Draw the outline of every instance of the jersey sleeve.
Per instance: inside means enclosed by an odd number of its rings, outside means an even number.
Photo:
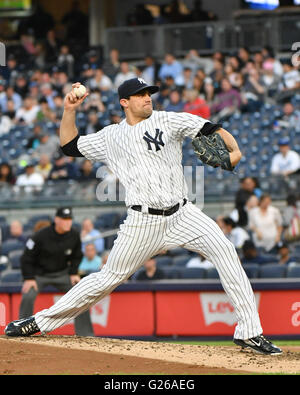
[[[89,160],[95,162],[106,162],[106,140],[105,135],[106,137],[105,129],[103,129],[96,133],[89,134],[85,136],[80,136],[77,143],[77,147],[81,154]]]
[[[171,126],[172,134],[178,139],[182,139],[187,137],[194,138],[201,130],[206,123],[211,122],[206,119],[196,115],[184,112],[180,113],[172,112],[168,113],[169,122],[170,128]]]

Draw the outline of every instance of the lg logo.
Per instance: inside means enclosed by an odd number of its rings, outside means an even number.
[[[296,51],[292,56],[291,61],[294,67],[299,67],[300,65],[300,42],[294,42],[291,47],[292,51]]]

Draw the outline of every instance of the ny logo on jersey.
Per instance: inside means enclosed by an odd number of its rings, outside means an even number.
[[[157,151],[161,150],[160,146],[164,147],[163,146],[165,145],[162,139],[163,132],[158,129],[156,129],[156,132],[155,137],[152,137],[146,130],[146,132],[143,138],[147,143],[148,145],[148,150],[152,150],[152,144],[155,146],[156,150]]]

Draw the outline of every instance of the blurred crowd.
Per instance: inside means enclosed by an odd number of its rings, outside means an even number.
[[[120,60],[119,51],[113,48],[105,61],[97,49],[89,49],[78,59],[67,44],[56,39],[54,30],[49,30],[46,35],[46,44],[41,48],[40,41],[31,36],[20,42],[19,48],[7,52],[7,67],[1,67],[0,84],[0,139],[4,139],[20,127],[28,127],[30,132],[26,146],[30,155],[29,162],[33,162],[34,171],[42,176],[31,175],[32,166],[23,166],[21,170],[26,174],[30,174],[33,184],[42,184],[44,179],[79,179],[86,176],[94,176],[93,169],[88,169],[90,165],[81,161],[63,157],[59,150],[59,125],[63,110],[64,95],[71,89],[72,82],[79,81],[88,87],[90,94],[80,110],[80,134],[94,133],[112,122],[120,122],[123,116],[118,102],[117,88],[126,78],[141,77],[148,83],[160,85],[160,91],[153,96],[154,108],[158,110],[175,111],[184,111],[198,115],[216,122],[223,122],[235,113],[257,113],[265,103],[282,104],[283,115],[278,121],[294,128],[300,128],[300,111],[293,105],[292,100],[296,93],[300,91],[300,72],[292,63],[290,59],[278,59],[270,48],[264,48],[251,54],[246,48],[239,48],[236,53],[228,54],[217,52],[210,57],[201,57],[195,49],[191,49],[183,58],[178,59],[171,53],[167,53],[163,59],[155,59],[150,55],[135,62]],[[18,180],[15,174],[20,172],[18,160],[1,166],[0,179],[23,185],[29,177]],[[296,152],[296,168],[296,172],[300,167],[299,156]],[[53,126],[51,132],[46,128],[49,124]],[[277,173],[275,164],[272,172]]]

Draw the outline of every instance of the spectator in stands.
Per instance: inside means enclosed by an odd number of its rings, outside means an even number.
[[[7,110],[7,104],[8,100],[12,100],[14,104],[14,107],[16,110],[20,108],[22,104],[22,97],[16,91],[15,93],[14,87],[9,85],[4,92],[0,93],[0,109],[4,114]]]
[[[55,30],[51,29],[46,33],[46,38],[44,42],[45,54],[45,62],[47,65],[47,67],[57,64],[60,48],[62,45],[62,41],[56,37],[56,35]]]
[[[238,57],[237,55],[240,65],[241,68],[245,66],[246,64],[250,59],[250,53],[248,48],[244,47],[240,47],[238,50]]]
[[[163,82],[167,76],[172,76],[174,80],[176,85],[182,85],[182,78],[183,68],[180,62],[176,59],[174,55],[168,52],[165,56],[164,61],[161,66],[158,73],[158,76]]]
[[[83,220],[81,230],[81,234],[82,248],[83,252],[85,250],[85,246],[89,243],[94,243],[96,250],[97,253],[100,254],[104,251],[104,240],[102,236],[100,231],[94,228],[94,225],[90,218],[87,218]]]
[[[40,174],[35,171],[35,167],[33,163],[28,163],[25,168],[25,173],[19,175],[16,180],[15,186],[15,190],[18,192],[23,189],[25,193],[27,193],[38,192],[42,190],[42,187],[44,183],[44,180],[41,174]]]
[[[242,247],[242,253],[241,260],[242,264],[254,263],[261,264],[270,263],[274,263],[274,257],[269,255],[262,255],[258,250],[253,241],[249,239],[245,241],[244,245]]]
[[[213,71],[214,67],[214,63],[212,59],[209,57],[201,57],[196,49],[190,49],[184,57],[181,63],[184,68],[189,68],[192,72],[193,76],[196,73],[199,68],[204,70],[205,74],[209,75]]]
[[[83,277],[91,273],[96,272],[100,270],[102,265],[101,258],[97,253],[97,251],[94,243],[86,243],[85,246],[84,251],[84,255],[79,266],[78,270],[79,276]]]
[[[29,26],[33,29],[35,38],[37,39],[43,39],[46,37],[46,33],[51,29],[54,28],[55,22],[53,16],[49,13],[45,11],[41,3],[37,3],[34,8],[34,12],[33,13],[28,19],[25,23],[28,28]]]
[[[300,111],[297,109],[295,107],[291,102],[285,102],[282,109],[283,110],[283,114],[277,118],[278,125],[281,127],[286,128],[295,128],[299,129],[300,127]]]
[[[300,73],[298,69],[292,65],[291,60],[289,59],[283,62],[283,72],[281,84],[279,86],[279,92],[277,96],[276,95],[276,100],[280,102],[283,101],[289,100],[296,92],[300,90]]]
[[[7,109],[4,115],[8,117],[11,121],[13,124],[15,121],[15,119],[16,111],[14,103],[12,100],[8,100],[7,103]]]
[[[109,59],[103,63],[102,68],[105,75],[106,75],[114,82],[116,76],[120,71],[120,67],[119,52],[117,49],[113,48],[112,50],[111,48],[109,55]]]
[[[160,66],[159,65],[156,61],[151,55],[147,55],[144,59],[145,66],[142,72],[142,78],[150,85],[154,85],[156,82],[157,78],[158,70]]]
[[[10,224],[9,233],[9,240],[14,240],[19,241],[25,244],[27,240],[27,239],[23,232],[23,226],[21,222],[17,220],[13,220]]]
[[[6,80],[8,85],[13,86],[14,86],[16,78],[17,78],[19,71],[19,64],[18,64],[16,56],[11,53],[7,55],[7,59],[6,66],[1,68],[1,75],[4,79],[2,80],[5,84],[5,80]]]
[[[250,238],[250,237],[246,230],[239,226],[229,217],[225,217],[223,220],[224,224],[224,230],[223,228],[224,233],[228,239],[232,242],[236,249],[241,249],[244,244],[244,242]]]
[[[55,117],[55,122],[57,122],[60,120],[61,120],[63,112],[63,97],[59,94],[53,98],[54,105],[54,109],[53,109]]]
[[[272,201],[271,197],[267,194],[263,194],[259,201],[259,206],[254,208],[249,211],[249,227],[253,234],[253,240],[256,246],[259,247],[264,248],[265,251],[270,252],[276,245],[280,241],[283,228],[282,227],[282,217],[279,209],[271,205]]]
[[[290,141],[288,137],[284,137],[279,139],[278,143],[280,152],[274,155],[271,162],[271,168],[270,170],[272,175],[280,175],[286,177],[296,173],[300,170],[300,157],[297,152],[290,149]]]
[[[198,255],[193,257],[187,262],[185,267],[190,268],[204,268],[206,269],[214,267],[214,265],[203,256],[204,255],[199,254]]]
[[[113,89],[113,85],[112,81],[108,76],[104,74],[103,69],[99,68],[95,70],[95,72],[94,77],[89,80],[87,86],[90,89],[98,89],[102,91],[111,90]]]
[[[117,110],[111,110],[109,114],[110,122],[111,124],[120,123],[122,120],[122,115],[123,115],[121,111]]]
[[[45,153],[44,153],[40,156],[38,164],[35,167],[35,172],[42,175],[43,179],[46,181],[48,178],[52,168],[52,163],[51,163],[49,155]]]
[[[97,179],[96,178],[96,173],[94,169],[93,164],[92,162],[86,159],[86,160],[83,161],[79,169],[79,175],[77,179],[79,182],[84,181],[88,181]]]
[[[278,92],[278,90],[280,82],[280,76],[275,73],[274,70],[274,62],[270,61],[271,60],[267,60],[263,62],[262,67],[262,72],[261,81],[262,85],[265,89],[267,96],[273,98]]]
[[[193,88],[194,80],[194,74],[191,68],[189,67],[184,67],[182,77],[182,85],[187,89],[191,89]]]
[[[300,205],[299,198],[294,194],[289,194],[286,199],[286,205],[283,209],[282,211],[283,223],[283,227],[286,228],[290,225],[292,220],[295,216],[300,218]]]
[[[99,117],[99,112],[93,109],[90,109],[88,113],[88,117],[87,124],[85,129],[85,133],[88,134],[95,133],[102,129],[103,128],[103,124],[100,122]]]
[[[233,88],[238,89],[242,88],[243,82],[244,82],[243,79],[242,74],[238,71],[234,70],[234,69],[230,63],[227,63],[224,68],[224,72],[225,76],[229,81],[231,84]]]
[[[0,185],[6,184],[13,185],[15,184],[16,179],[12,166],[8,163],[4,162],[0,164]]]
[[[262,82],[260,75],[256,69],[252,69],[246,77],[246,80],[241,88],[243,104],[243,111],[248,112],[254,112],[259,110],[263,103],[265,94],[265,89]]]
[[[11,128],[13,125],[13,123],[11,119],[6,115],[2,114],[1,109],[0,111],[0,137],[9,133]]]
[[[180,112],[183,111],[184,105],[181,94],[179,91],[175,89],[171,91],[169,97],[170,100],[168,105],[166,106],[165,110],[168,111]]]
[[[184,93],[184,97],[185,101],[184,108],[183,107],[184,112],[190,113],[196,115],[197,115],[206,119],[210,119],[210,109],[205,100],[200,97],[196,89],[186,89]]]
[[[29,85],[27,79],[25,75],[19,73],[16,78],[14,86],[14,90],[21,96],[23,100],[28,96],[29,92]]]
[[[84,107],[84,110],[87,111],[93,110],[98,112],[101,113],[105,112],[106,108],[102,101],[101,94],[99,90],[95,90],[94,92],[90,93],[90,94],[86,103]]]
[[[136,280],[140,281],[151,280],[158,280],[166,278],[165,274],[163,270],[157,267],[155,258],[154,257],[149,259],[144,263],[144,268],[137,274],[136,279]]]
[[[124,61],[122,61],[120,65],[120,70],[116,75],[114,81],[114,85],[115,89],[119,89],[118,88],[125,80],[133,78],[136,78],[136,74],[132,71],[128,62]]]
[[[39,110],[37,114],[36,120],[39,122],[55,122],[56,120],[56,115],[54,111],[52,111],[50,107],[46,98],[44,97],[42,97],[39,101]]]
[[[35,150],[40,144],[40,140],[43,133],[41,124],[35,124],[33,128],[32,134],[28,139],[28,141],[26,147],[28,149],[33,149]]]
[[[257,190],[257,184],[256,180],[252,177],[246,177],[241,179],[240,183],[240,187],[235,196],[235,209],[236,209],[238,213],[237,218],[238,216],[238,224],[243,227],[247,226],[248,222],[248,213],[245,207],[248,200],[252,195],[257,195],[255,196],[259,197]]]
[[[211,106],[211,112],[213,115],[212,119],[216,121],[223,120],[221,119],[226,119],[235,112],[239,110],[241,106],[242,102],[240,93],[235,89],[233,89],[230,83],[227,78],[223,78],[221,82],[221,87],[222,91],[215,96],[215,100]]]
[[[59,151],[57,151],[54,155],[53,157],[54,163],[49,175],[49,180],[56,181],[68,180],[73,179],[77,179],[78,177],[78,169],[76,164],[74,163],[73,158],[71,160]]]
[[[60,147],[59,139],[57,135],[45,133],[44,132],[39,136],[40,142],[40,143],[35,150],[33,154],[33,157],[35,157],[39,158],[42,154],[46,154],[49,155],[50,159],[52,159],[54,155]]]
[[[16,115],[15,119],[17,123],[19,123],[27,125],[32,125],[35,121],[37,117],[38,111],[39,113],[40,108],[36,101],[32,98],[28,96],[24,99],[22,107],[21,107],[16,111]]]
[[[74,56],[70,52],[70,48],[68,45],[64,44],[60,47],[57,61],[58,67],[62,70],[69,76],[70,80],[72,80],[74,76],[74,71],[75,61]]]
[[[258,206],[259,202],[259,201],[258,197],[254,194],[247,199],[242,212],[235,208],[229,215],[229,216],[237,225],[242,227],[247,230],[248,226],[248,214],[251,209]],[[241,214],[241,219],[240,217]]]
[[[279,242],[276,247],[279,257],[279,261],[278,263],[282,265],[291,265],[299,264],[300,262],[300,257],[296,257],[291,255],[288,244],[283,242]]]

